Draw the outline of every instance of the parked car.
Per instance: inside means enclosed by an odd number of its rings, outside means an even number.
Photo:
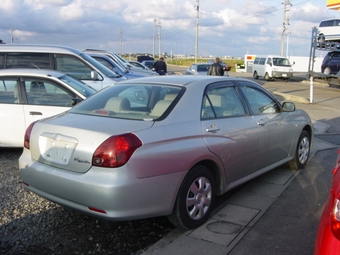
[[[154,66],[154,65],[156,61],[152,60],[145,60],[141,62],[142,64],[146,66],[151,70],[153,70]]]
[[[337,74],[340,70],[340,52],[338,51],[331,51],[326,54],[323,60],[321,67],[321,72],[327,75],[333,75]]]
[[[339,148],[337,158],[335,166],[332,172],[333,178],[328,199],[325,205],[320,219],[314,251],[314,255],[323,255],[340,254],[340,170],[340,150]]]
[[[26,128],[33,122],[42,118],[53,116],[69,109],[75,104],[93,95],[96,91],[89,86],[63,73],[52,70],[24,69],[9,69],[5,70],[0,70],[0,123],[0,147],[23,147],[23,139]]]
[[[46,119],[30,124],[25,135],[25,147],[19,161],[20,174],[24,188],[52,201],[97,217],[113,220],[129,220],[167,215],[170,221],[176,226],[187,229],[199,227],[208,219],[214,204],[215,197],[280,165],[288,162],[293,169],[303,168],[307,164],[313,137],[312,123],[307,113],[301,110],[296,110],[294,104],[289,102],[280,103],[273,95],[258,84],[247,79],[210,76],[184,76],[157,76],[128,80],[102,90],[65,113],[53,118]]]
[[[129,63],[136,67],[146,70],[148,70],[150,69],[141,63],[137,61],[134,61],[130,60]]]
[[[155,73],[148,69],[149,70],[144,70],[136,67],[131,64],[123,58],[117,54],[115,53],[104,50],[92,49],[87,49],[83,51],[88,54],[92,53],[95,54],[101,54],[110,57],[116,64],[120,65],[120,67],[130,72],[133,71],[134,73],[138,72],[139,73],[146,73],[150,75],[148,76],[152,76],[156,74]]]
[[[101,54],[94,54],[88,53],[88,54],[103,65],[107,67],[109,69],[124,77],[128,79],[141,78],[139,77],[151,76],[147,73],[143,72],[136,72],[130,71],[126,69],[121,68],[118,64],[109,57],[105,55]]]
[[[186,68],[185,74],[188,75],[207,75],[208,70],[211,64],[203,63],[193,63],[187,70]]]
[[[99,90],[107,86],[113,85],[119,81],[125,80],[126,78],[116,74],[105,67],[86,54],[76,49],[66,46],[44,45],[14,44],[6,44],[0,46],[0,69],[26,68],[39,69],[53,69],[65,73],[74,78],[82,81],[94,88],[94,89]]]
[[[220,60],[220,62],[219,63],[223,66],[225,71],[230,71],[231,67],[230,68],[227,64]],[[211,59],[210,61],[209,59],[207,63],[212,64],[214,63],[214,59]]]
[[[318,39],[321,42],[329,41],[336,42],[340,42],[340,19],[336,18],[334,19],[332,19],[322,20],[319,25],[318,30],[319,30]]]

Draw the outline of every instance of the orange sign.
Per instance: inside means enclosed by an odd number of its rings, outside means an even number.
[[[327,7],[328,9],[332,9],[339,10],[340,8],[340,0],[327,0]]]

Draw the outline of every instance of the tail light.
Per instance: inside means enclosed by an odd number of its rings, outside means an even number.
[[[33,123],[31,123],[28,127],[25,132],[24,139],[24,146],[26,149],[30,149],[30,140],[31,132],[35,123],[34,121]]]
[[[332,172],[333,176],[333,178],[331,190],[332,202],[333,200],[331,215],[331,227],[333,235],[339,240],[340,240],[340,174],[339,170],[340,168],[340,150],[339,148],[337,158],[335,166]]]
[[[129,133],[117,136],[113,136],[109,138],[105,141],[98,147],[93,155],[92,162],[93,166],[106,167],[111,168],[123,166],[130,158],[136,149],[143,145],[141,141],[135,134]]]
[[[335,166],[332,172],[333,176],[335,175],[340,168],[340,148],[338,151],[338,154]]]
[[[338,198],[334,198],[333,203],[334,203],[331,214],[331,227],[333,235],[339,240],[340,240],[340,201]]]

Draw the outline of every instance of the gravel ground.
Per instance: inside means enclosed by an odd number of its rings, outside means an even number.
[[[150,246],[167,234],[174,228],[166,217],[155,218],[144,220],[121,222],[113,222],[97,219],[58,205],[48,201],[34,194],[23,189],[19,175],[18,160],[22,151],[21,149],[0,149],[0,254],[103,254],[112,254],[127,255],[141,254]]]

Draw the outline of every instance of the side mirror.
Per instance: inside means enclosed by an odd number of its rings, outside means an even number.
[[[291,102],[284,102],[282,105],[283,111],[287,112],[291,112],[295,111],[295,104]]]
[[[72,106],[74,106],[83,100],[79,98],[72,98],[72,104],[71,102]]]
[[[98,80],[98,73],[95,71],[91,71],[91,79],[94,80]]]

